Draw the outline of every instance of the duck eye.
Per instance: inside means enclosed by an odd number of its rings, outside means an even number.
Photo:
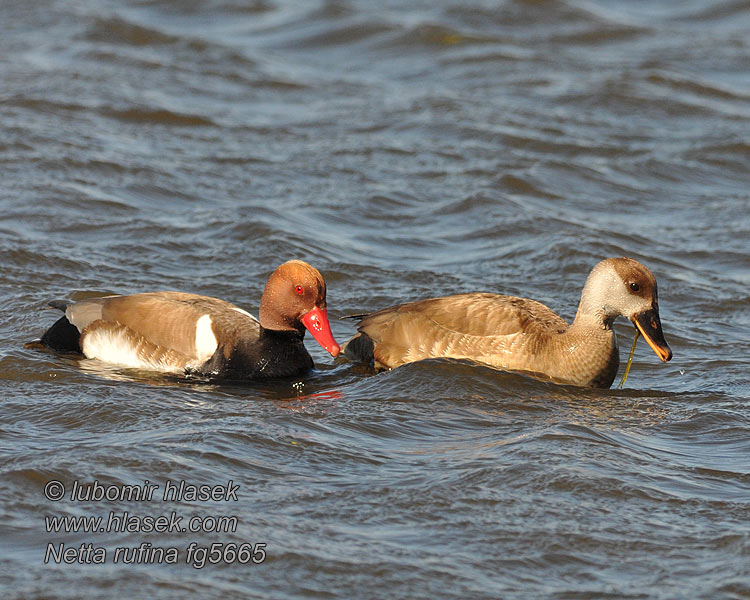
[[[300,285],[296,285],[295,288],[295,290],[298,295],[302,295],[304,292],[304,290],[302,286]]]
[[[635,282],[631,282],[629,285],[630,289],[634,292],[638,292],[640,290],[640,286],[639,284]]]

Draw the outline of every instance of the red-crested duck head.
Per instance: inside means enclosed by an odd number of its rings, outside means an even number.
[[[295,330],[303,334],[305,327],[320,345],[334,357],[340,353],[340,347],[333,337],[327,316],[326,293],[326,284],[319,271],[302,260],[290,260],[277,268],[268,280],[261,301],[259,314],[261,326],[266,329],[279,331]]]

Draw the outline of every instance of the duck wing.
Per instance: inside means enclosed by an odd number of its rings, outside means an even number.
[[[222,341],[235,339],[241,336],[247,338],[257,337],[260,333],[260,324],[252,315],[228,302],[215,298],[178,292],[155,292],[121,296],[111,296],[86,300],[70,305],[66,308],[66,318],[82,333],[81,343],[85,350],[87,335],[95,333],[101,341],[108,333],[117,331],[120,339],[125,331],[132,339],[132,343],[147,343],[148,347],[175,352],[191,361],[207,360]]]
[[[523,337],[525,342],[533,337],[567,329],[569,324],[544,305],[531,299],[487,293],[470,293],[423,300],[393,307],[373,313],[360,322],[358,330],[372,341],[372,354],[376,364],[390,368],[415,360],[443,357],[472,359],[493,363],[487,357],[507,351],[518,337]]]

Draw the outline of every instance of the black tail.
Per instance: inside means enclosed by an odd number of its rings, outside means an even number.
[[[354,361],[364,363],[371,366],[374,366],[374,342],[367,334],[360,332],[345,344],[344,353],[348,358]]]
[[[48,303],[48,307],[54,308],[59,310],[65,312],[67,308],[71,303],[67,301],[63,300],[53,300]]]
[[[67,318],[63,316],[50,327],[43,335],[40,341],[46,346],[54,350],[61,352],[76,352],[81,353],[80,340],[80,334],[77,328],[69,322]]]

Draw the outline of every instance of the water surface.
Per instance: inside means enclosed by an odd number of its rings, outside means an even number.
[[[744,2],[498,2],[228,1],[219,2],[10,0],[2,3],[0,47],[0,252],[2,256],[0,467],[2,474],[0,584],[7,598],[546,598],[750,598],[750,340],[750,209],[750,78],[748,74],[750,9]],[[629,255],[647,264],[658,278],[662,323],[675,358],[665,365],[641,342],[625,389],[580,390],[463,363],[431,360],[374,376],[306,342],[318,368],[307,378],[249,385],[220,385],[181,380],[23,348],[57,317],[43,307],[52,299],[172,288],[226,298],[254,313],[269,273],[284,260],[301,257],[321,269],[327,280],[332,318],[429,296],[480,290],[531,296],[572,319],[586,275],[602,257]],[[236,501],[49,501],[43,490],[52,481],[116,486],[185,481],[194,486],[240,485]],[[230,532],[46,532],[45,516],[107,516],[125,512],[138,516],[238,517]],[[191,542],[200,547],[266,544],[264,562],[243,564],[229,555],[199,569],[185,560]],[[114,564],[114,551],[144,545],[179,550],[180,564]],[[43,563],[48,544],[105,548],[105,564]],[[354,334],[351,321],[332,321],[339,342]],[[623,363],[633,328],[618,324]]]

